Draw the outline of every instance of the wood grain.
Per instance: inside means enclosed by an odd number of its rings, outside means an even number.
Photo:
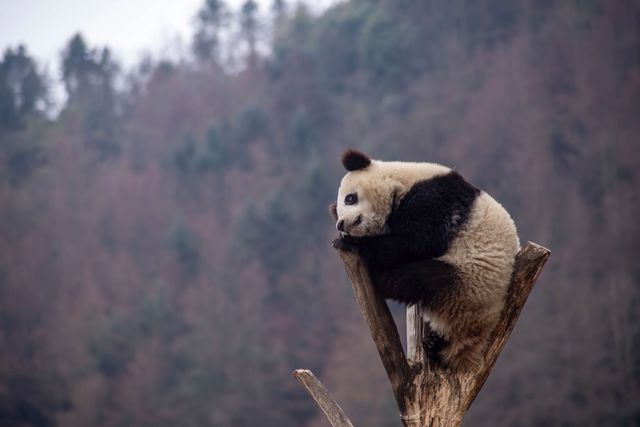
[[[371,334],[391,384],[394,395],[401,412],[404,408],[404,400],[402,396],[404,392],[404,388],[410,377],[408,365],[397,328],[386,302],[372,284],[368,270],[360,257],[354,253],[342,251],[340,253],[353,287],[354,292],[362,313],[370,329]]]
[[[293,372],[293,376],[299,381],[316,402],[323,412],[333,427],[353,427],[351,422],[344,413],[343,411],[324,386],[310,370],[298,369]]]

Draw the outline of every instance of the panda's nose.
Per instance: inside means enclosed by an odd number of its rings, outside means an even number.
[[[344,220],[339,220],[336,225],[337,230],[343,232],[344,230]]]

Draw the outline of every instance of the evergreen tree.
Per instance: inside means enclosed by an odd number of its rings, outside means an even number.
[[[85,138],[85,144],[96,150],[99,158],[104,159],[119,152],[119,148],[117,132],[119,124],[116,115],[116,95],[114,87],[114,80],[118,71],[117,64],[113,61],[109,48],[89,48],[81,34],[78,33],[72,37],[62,55],[62,76],[69,98],[67,107],[78,107],[78,113],[82,115]]]
[[[117,67],[111,57],[111,54],[108,48],[96,49],[92,49],[88,47],[82,35],[78,33],[72,37],[64,51],[62,58],[62,77],[68,94],[71,98],[77,95],[106,95],[112,91],[113,80],[117,71]]]
[[[276,32],[280,31],[286,19],[288,10],[288,5],[286,0],[273,0],[271,8],[273,19],[275,31]]]
[[[39,73],[35,61],[29,56],[25,47],[21,45],[14,49],[10,48],[5,50],[0,67],[0,129],[15,129],[23,125],[26,118],[31,115],[45,111],[48,105],[48,91],[44,76]]]
[[[258,28],[259,24],[257,15],[258,11],[258,4],[253,0],[246,0],[243,4],[241,10],[240,21],[241,33],[247,44],[248,50],[247,64],[249,69],[255,69],[257,62],[257,54],[256,49]]]
[[[221,0],[206,0],[196,15],[196,27],[192,42],[192,50],[197,59],[202,62],[216,64],[220,59],[220,33],[228,24],[229,12],[225,3]]]

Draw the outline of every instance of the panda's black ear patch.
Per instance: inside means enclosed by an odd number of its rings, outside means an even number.
[[[342,156],[342,163],[347,171],[353,171],[363,169],[368,167],[371,163],[371,159],[365,154],[359,151],[351,149],[347,149]]]

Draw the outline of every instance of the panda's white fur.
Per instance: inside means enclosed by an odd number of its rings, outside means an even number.
[[[464,301],[457,301],[456,307],[447,308],[448,312],[444,313],[426,310],[427,314],[426,318],[434,330],[452,343],[445,351],[444,359],[462,357],[461,364],[466,365],[477,366],[486,339],[498,321],[504,305],[504,300],[513,270],[515,257],[520,248],[515,224],[505,209],[488,194],[482,193],[476,200],[467,224],[452,241],[446,254],[438,258],[455,266],[464,275],[467,291]],[[480,326],[481,334],[467,334],[468,328],[472,329],[474,325]],[[463,322],[452,322],[452,316],[464,318]],[[453,335],[460,337],[457,341],[449,339]]]
[[[394,241],[396,252],[406,249],[391,238],[398,224],[390,228],[388,221],[390,216],[403,202],[408,193],[413,197],[423,191],[421,185],[429,189],[429,183],[439,179],[446,183],[450,176],[456,175],[455,185],[463,185],[462,189],[474,188],[473,197],[461,200],[469,200],[468,209],[453,208],[442,229],[448,238],[445,252],[436,257],[417,259],[408,248],[406,252],[414,258],[406,263],[418,273],[404,276],[402,261],[377,269],[392,278],[382,284],[394,292],[384,296],[397,299],[409,304],[420,304],[424,306],[431,329],[442,340],[436,356],[453,367],[472,370],[479,365],[487,337],[495,326],[502,310],[516,255],[520,247],[515,224],[504,208],[489,195],[476,189],[447,167],[432,163],[392,162],[368,159],[367,155],[349,150],[343,157],[343,163],[349,171],[341,181],[334,213],[342,236],[334,242],[334,246],[347,250],[357,248],[376,252],[377,257],[372,257],[370,268],[375,269],[385,259],[380,257],[381,240]],[[407,278],[429,277],[431,266],[436,267],[432,275],[448,276],[442,274],[443,269],[454,272],[456,284],[449,287],[444,280],[424,281],[437,288],[431,293],[421,293],[417,283],[402,282]],[[434,295],[430,298],[403,297],[401,287],[412,287],[415,295]],[[357,194],[357,204],[345,205],[345,198],[351,194]],[[430,218],[425,216],[418,227],[429,224]]]

